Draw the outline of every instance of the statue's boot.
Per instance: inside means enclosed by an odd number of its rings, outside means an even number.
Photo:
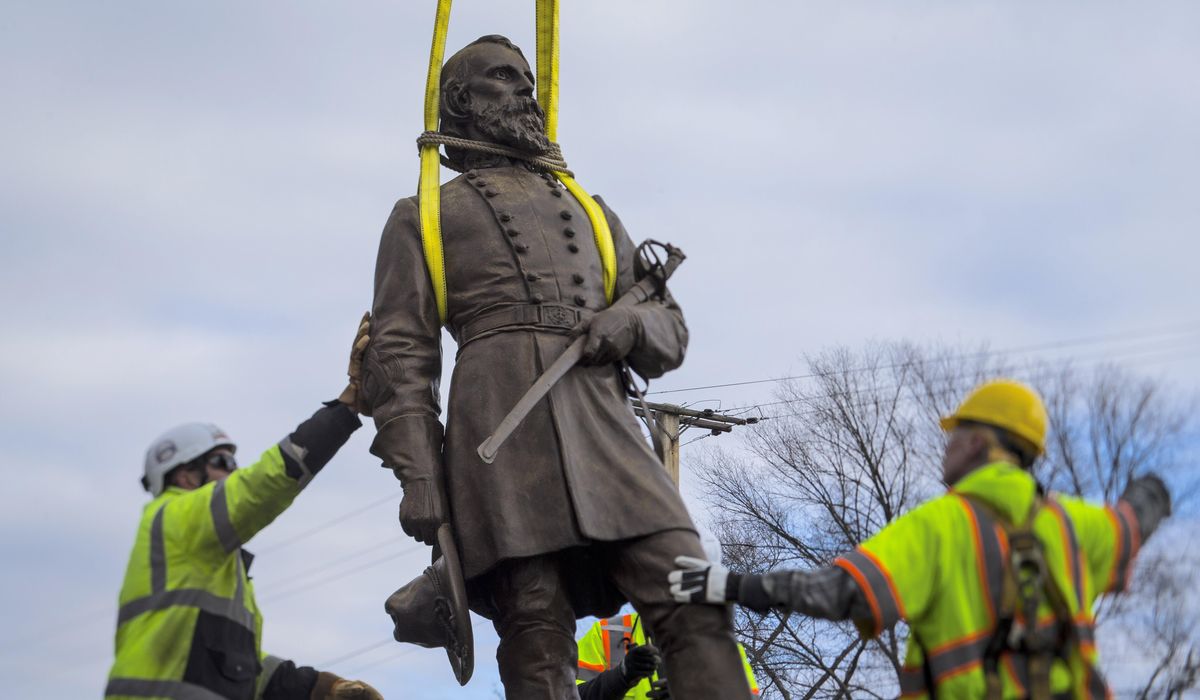
[[[419,576],[396,591],[386,600],[385,609],[394,622],[394,638],[400,643],[412,643],[427,648],[444,648],[456,677],[462,686],[468,682],[473,672],[473,637],[465,590],[452,537],[439,534],[441,556]],[[444,525],[442,530],[448,532],[449,527]]]

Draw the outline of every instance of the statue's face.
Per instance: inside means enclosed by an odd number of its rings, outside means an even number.
[[[468,62],[464,77],[457,89],[460,93],[456,100],[468,115],[469,125],[479,138],[535,154],[543,154],[548,147],[543,113],[534,96],[534,77],[526,61],[517,53],[500,44],[484,43],[470,47],[463,58]]]

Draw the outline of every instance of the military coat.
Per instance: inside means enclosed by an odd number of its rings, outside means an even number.
[[[441,325],[421,243],[417,197],[398,201],[383,231],[376,267],[371,344],[364,364],[364,386],[379,431],[371,449],[402,480],[443,478],[468,580],[503,560],[558,551],[598,541],[618,541],[676,528],[695,529],[675,488],[642,434],[627,399],[617,366],[575,366],[521,424],[490,465],[480,460],[475,450],[538,377],[569,345],[568,330],[578,319],[606,308],[600,256],[584,209],[554,178],[508,163],[468,171],[441,187],[442,231],[448,292],[448,330],[458,343],[445,428],[440,423]],[[681,311],[668,294],[666,301],[650,301],[635,307],[640,328],[637,344],[627,360],[643,376],[656,377],[682,364],[688,335]],[[618,260],[617,297],[635,283],[635,248],[617,216],[598,198],[613,234]]]

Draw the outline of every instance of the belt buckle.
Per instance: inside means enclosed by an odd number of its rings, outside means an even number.
[[[542,317],[542,323],[553,326],[568,328],[572,327],[578,322],[578,313],[576,310],[557,305],[542,305],[539,310]]]

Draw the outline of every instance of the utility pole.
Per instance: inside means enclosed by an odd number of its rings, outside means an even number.
[[[760,419],[756,417],[741,418],[722,415],[710,409],[697,411],[670,404],[646,402],[645,406],[649,409],[651,415],[646,418],[642,403],[634,402],[633,406],[636,414],[649,420],[657,429],[659,436],[659,456],[678,489],[680,481],[680,437],[683,431],[691,427],[696,427],[711,431],[712,436],[731,432],[734,426],[756,424]]]

